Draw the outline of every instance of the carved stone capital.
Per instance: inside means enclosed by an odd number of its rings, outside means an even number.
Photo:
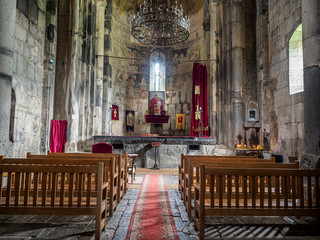
[[[320,169],[320,156],[306,153],[301,157],[300,164],[300,168],[303,169]]]

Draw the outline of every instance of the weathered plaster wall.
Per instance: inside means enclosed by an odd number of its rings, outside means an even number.
[[[14,54],[15,62],[15,66],[13,76],[12,87],[14,91],[16,102],[15,106],[13,139],[14,141],[14,157],[22,157],[26,156],[26,152],[30,152],[39,153],[40,141],[41,114],[42,100],[43,96],[42,92],[44,72],[43,66],[44,60],[44,56],[46,17],[46,3],[38,5],[36,1],[18,1],[17,8],[15,35],[16,37],[16,46]]]
[[[163,134],[168,135],[190,135],[190,118],[193,60],[200,59],[206,59],[205,36],[202,25],[203,21],[203,10],[202,8],[195,13],[189,16],[193,23],[189,39],[184,43],[170,47],[149,47],[141,46],[135,41],[131,35],[129,22],[132,11],[129,6],[118,5],[113,3],[112,9],[106,11],[112,17],[112,21],[106,20],[106,26],[110,29],[106,32],[105,39],[106,43],[105,48],[105,73],[104,77],[105,81],[104,97],[107,99],[105,105],[106,109],[104,126],[106,134],[115,135],[127,135],[125,128],[125,111],[130,109],[135,111],[135,131],[131,134],[138,135],[150,133],[150,125],[145,122],[144,116],[148,107],[149,76],[150,74],[150,56],[154,51],[158,51],[166,55],[166,90],[165,107],[170,117],[169,124],[163,124]],[[186,113],[186,126],[185,130],[176,130],[176,114]],[[119,105],[120,121],[111,121],[111,114],[110,107],[112,104]],[[128,6],[128,11],[122,10]]]
[[[301,22],[301,0],[285,1],[281,1],[273,0],[269,2],[269,53],[270,81],[269,86],[270,90],[269,107],[263,110],[263,116],[269,118],[269,124],[262,127],[270,130],[271,152],[289,156],[294,156],[301,157],[304,147],[304,108],[303,93],[299,93],[291,95],[289,93],[289,41],[296,28]],[[269,91],[268,89],[263,91]]]

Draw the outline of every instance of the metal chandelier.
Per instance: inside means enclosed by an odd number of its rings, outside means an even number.
[[[144,5],[140,5],[136,15],[133,16],[132,25],[132,33],[133,37],[142,43],[148,45],[158,45],[162,46],[178,44],[188,39],[190,31],[190,21],[185,14],[181,2],[179,5],[178,1],[172,0],[144,0]]]

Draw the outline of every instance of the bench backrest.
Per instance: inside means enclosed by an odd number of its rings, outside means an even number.
[[[281,169],[254,169],[244,168],[240,169],[232,168],[208,168],[204,165],[200,165],[200,194],[204,198],[205,194],[209,194],[210,206],[214,207],[217,203],[219,207],[240,207],[238,206],[254,208],[256,207],[277,208],[305,208],[303,207],[311,208],[313,207],[320,208],[320,189],[319,185],[320,175],[320,170]],[[226,177],[227,185],[227,192],[219,191],[222,187],[223,182]],[[209,191],[206,191],[207,179],[209,179]],[[222,186],[220,187],[215,187],[215,183]],[[238,179],[242,179],[241,183]]]
[[[216,163],[247,163],[251,162],[264,163],[275,163],[275,158],[270,159],[252,158],[231,158],[227,157],[223,158],[207,157],[191,157],[187,156],[189,157],[184,158],[184,162],[182,171],[183,171],[186,173],[188,173],[188,171],[190,163],[194,163],[196,162],[200,163],[202,162],[209,163],[207,162]]]
[[[119,164],[119,169],[123,168],[128,162],[128,153],[123,154],[105,153],[48,153],[48,155],[35,155],[28,152],[27,154],[27,158],[55,158],[74,159],[86,159],[90,158],[99,159],[107,159],[111,157],[115,157],[117,164],[118,166]]]
[[[103,170],[104,166],[101,162],[97,165],[85,166],[64,165],[56,166],[49,165],[17,164],[0,164],[0,200],[1,206],[48,206],[52,207],[59,206],[69,206],[88,207],[100,205],[102,201],[103,177]],[[95,193],[92,190],[97,189]],[[49,175],[52,178],[49,180]]]
[[[107,182],[109,178],[113,179],[117,171],[115,163],[115,159],[114,157],[110,157],[102,159],[91,159],[81,160],[74,158],[37,158],[33,157],[35,158],[6,158],[0,159],[0,164],[28,164],[49,165],[75,165],[98,166],[100,162],[103,163],[103,182]],[[39,155],[34,155],[37,156]]]
[[[256,156],[225,156],[207,155],[187,155],[181,154],[181,165],[180,163],[181,168],[183,168],[185,160],[186,159],[190,158],[195,159],[199,158],[204,159],[246,159],[251,158],[258,159],[258,157]]]

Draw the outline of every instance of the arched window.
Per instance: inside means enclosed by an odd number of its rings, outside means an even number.
[[[166,58],[164,54],[158,52],[154,52],[150,57],[150,81],[149,90],[152,91],[165,91],[166,70]]]
[[[289,85],[290,95],[304,91],[304,86],[303,59],[303,51],[302,30],[302,24],[300,24],[292,35],[289,42]]]

